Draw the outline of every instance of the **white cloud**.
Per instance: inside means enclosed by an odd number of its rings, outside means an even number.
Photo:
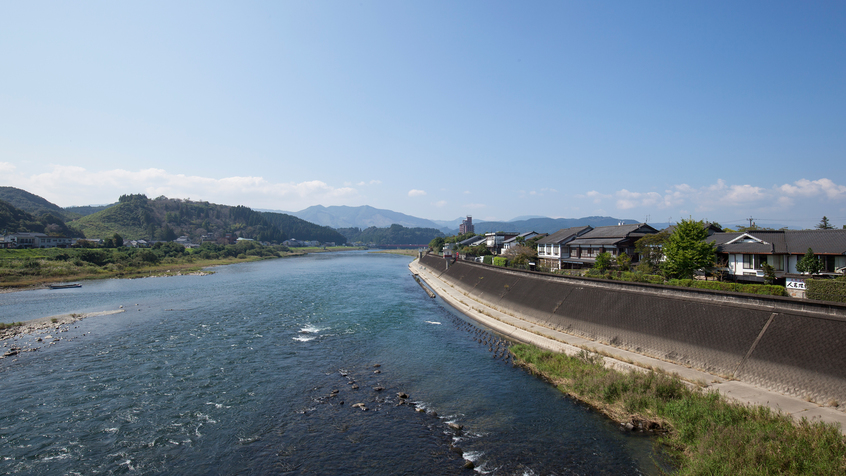
[[[846,209],[846,186],[838,184],[826,178],[816,180],[801,179],[791,184],[777,185],[769,188],[751,184],[729,184],[722,178],[711,184],[696,188],[684,183],[673,185],[661,193],[650,191],[644,192],[621,189],[610,195],[594,190],[574,197],[581,199],[589,199],[598,205],[613,197],[616,209],[621,210],[642,209],[647,212],[673,208],[677,214],[694,208],[696,213],[709,215],[720,214],[732,215],[752,213],[763,214],[795,222],[803,221],[808,214],[832,209]]]
[[[654,192],[648,192],[644,193],[636,192],[631,192],[625,189],[615,192],[618,199],[616,203],[618,209],[624,210],[636,207],[651,207],[658,206],[663,208],[664,204],[664,199],[661,194]]]
[[[463,205],[463,207],[473,209],[479,209],[484,208],[487,206],[483,204],[474,203],[470,203],[472,204],[467,204]]]
[[[442,201],[435,202],[433,205],[436,207],[441,208],[447,205],[448,202],[444,200],[440,200]]]
[[[0,162],[0,174],[8,174],[12,173],[16,169],[15,165],[12,164],[7,162]]]
[[[408,192],[408,196],[410,197],[425,196],[426,192],[422,190],[413,189]]]
[[[846,196],[846,186],[834,184],[830,179],[825,178],[812,181],[805,179],[797,180],[793,185],[787,184],[778,187],[780,191],[789,196],[801,196],[808,197],[824,195],[830,199],[835,199]]]
[[[358,191],[348,186],[337,188],[318,180],[284,183],[271,182],[262,177],[250,176],[240,176],[217,178],[170,173],[165,170],[152,168],[132,171],[119,169],[92,172],[81,167],[54,165],[48,171],[30,176],[10,173],[14,170],[0,165],[0,180],[39,195],[64,206],[114,202],[121,194],[144,193],[152,198],[162,195],[174,198],[189,198],[233,205],[246,204],[250,206],[274,208],[293,208],[321,203],[339,203],[356,196]]]

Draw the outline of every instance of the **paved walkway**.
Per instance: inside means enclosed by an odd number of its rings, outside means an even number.
[[[603,355],[607,367],[625,371],[632,369],[642,371],[646,368],[661,369],[671,374],[677,374],[682,380],[716,390],[730,398],[743,403],[766,406],[790,415],[796,419],[819,420],[840,425],[841,433],[846,434],[846,413],[831,407],[823,407],[807,401],[768,390],[735,380],[727,380],[716,375],[624,350],[608,345],[548,328],[496,310],[442,281],[436,274],[423,267],[415,260],[408,266],[413,273],[419,275],[444,301],[464,314],[503,335],[524,343],[529,343],[544,349],[575,355],[584,350],[593,350]]]

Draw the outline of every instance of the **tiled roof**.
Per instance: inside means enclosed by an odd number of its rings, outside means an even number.
[[[620,242],[626,239],[625,237],[598,238],[586,239],[585,237],[581,237],[568,243],[572,246],[585,245],[615,245]]]
[[[591,230],[592,226],[582,226],[578,227],[573,227],[562,229],[543,238],[537,241],[538,244],[560,244],[565,241],[577,236],[586,230]]]
[[[519,237],[528,238],[533,237],[539,234],[533,231],[532,231],[530,232],[526,232],[513,237],[505,240],[504,239],[503,243],[508,243],[516,241]]]
[[[581,236],[581,239],[606,238],[627,238],[634,234],[639,236],[658,232],[654,228],[649,225],[644,223],[638,224],[622,225],[598,227]]]
[[[794,254],[802,254],[806,252],[808,248],[812,248],[815,254],[846,254],[846,230],[796,230],[798,231],[786,230],[784,235],[789,253]]]
[[[809,247],[817,254],[834,254],[839,255],[846,254],[846,230],[770,230],[766,231],[751,231],[744,233],[766,243],[728,243],[732,240],[745,234],[739,232],[729,233],[716,233],[705,240],[717,244],[717,251],[722,253],[747,254],[804,254]]]

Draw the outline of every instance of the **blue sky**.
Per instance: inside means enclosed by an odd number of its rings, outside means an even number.
[[[690,217],[737,225],[752,215],[759,222],[810,228],[825,214],[840,228],[846,221],[846,2],[412,2],[373,1],[203,2],[3,2],[0,9],[0,184],[23,188],[63,206],[112,203],[124,192],[295,211],[314,205],[369,205],[442,221],[470,214],[480,221],[531,215],[569,218],[596,215],[662,222]]]

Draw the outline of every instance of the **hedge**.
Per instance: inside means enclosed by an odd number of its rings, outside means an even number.
[[[739,292],[751,294],[755,294],[777,296],[788,296],[786,290],[783,286],[773,285],[746,284],[711,281],[705,281],[689,279],[671,279],[666,284],[673,286],[686,287],[724,291]]]
[[[806,279],[806,298],[811,299],[838,302],[846,302],[846,281],[826,279]]]
[[[613,280],[645,283],[658,284],[664,284],[664,277],[657,275],[649,275],[637,272],[621,271],[613,271],[603,272],[597,269],[590,268],[586,273],[585,276]]]
[[[493,257],[493,265],[496,266],[505,267],[507,264],[507,258],[503,257]]]
[[[493,264],[493,256],[491,255],[486,255],[484,256],[483,257],[483,263],[489,265]]]

